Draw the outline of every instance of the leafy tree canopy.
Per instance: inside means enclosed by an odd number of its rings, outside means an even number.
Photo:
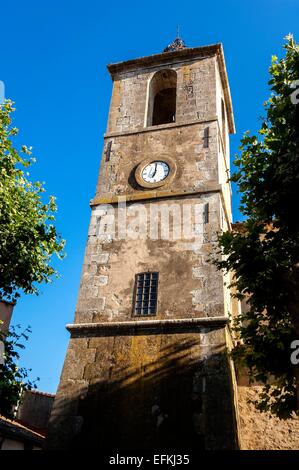
[[[238,363],[248,368],[251,379],[264,383],[263,390],[256,405],[261,410],[268,410],[282,418],[289,417],[294,410],[298,410],[299,396],[299,367],[291,363],[291,344],[294,339],[299,339],[299,217],[296,209],[299,201],[299,47],[290,34],[284,43],[285,55],[280,61],[276,56],[272,57],[269,85],[271,90],[271,95],[264,105],[265,113],[258,136],[246,132],[241,141],[240,152],[234,162],[237,170],[230,179],[237,184],[242,195],[241,202],[241,212],[247,217],[240,228],[221,234],[219,238],[220,253],[224,256],[214,260],[219,269],[234,273],[233,284],[237,298],[246,300],[248,309],[235,320],[235,329],[240,339],[239,344],[233,349],[233,356]]]
[[[7,100],[0,107],[0,298],[9,301],[15,301],[21,292],[38,294],[37,284],[44,282],[49,283],[53,275],[58,274],[50,264],[51,257],[54,253],[59,257],[63,256],[64,241],[59,236],[53,224],[56,210],[55,198],[51,196],[48,202],[44,202],[42,195],[45,191],[42,182],[31,182],[28,178],[28,169],[35,160],[31,156],[31,149],[24,145],[19,152],[14,148],[12,140],[19,130],[12,126],[11,114],[14,110],[12,101]]]
[[[38,378],[34,381],[29,380],[28,376],[31,370],[24,367],[19,367],[18,363],[20,358],[19,350],[25,349],[24,342],[29,338],[28,334],[32,332],[28,326],[23,332],[18,324],[16,327],[11,327],[7,335],[3,335],[0,331],[0,341],[3,341],[4,345],[4,361],[0,363],[0,414],[9,418],[13,418],[14,411],[20,400],[23,391],[37,388],[35,383],[40,379]]]

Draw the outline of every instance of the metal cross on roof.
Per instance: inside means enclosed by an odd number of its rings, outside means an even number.
[[[186,48],[186,46],[183,40],[180,36],[179,31],[179,26],[177,26],[177,36],[174,41],[167,46],[163,51],[164,52],[171,52],[180,50]]]

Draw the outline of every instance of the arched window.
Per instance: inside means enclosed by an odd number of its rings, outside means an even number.
[[[149,86],[149,97],[148,106],[147,125],[149,126],[170,123],[175,122],[176,116],[176,99],[177,75],[175,71],[168,69],[156,72],[152,79]]]

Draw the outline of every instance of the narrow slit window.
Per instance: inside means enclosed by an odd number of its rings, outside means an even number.
[[[204,206],[204,224],[210,223],[209,222],[209,203],[206,203]]]
[[[112,141],[109,141],[106,148],[105,155],[105,162],[106,162],[110,161],[111,149],[112,145]]]
[[[157,312],[158,281],[159,277],[159,272],[146,272],[144,273],[137,273],[135,280],[135,287],[134,300],[133,313],[140,316],[147,315],[155,315]]]
[[[204,130],[204,142],[203,146],[204,148],[208,148],[209,146],[209,127],[206,127]]]

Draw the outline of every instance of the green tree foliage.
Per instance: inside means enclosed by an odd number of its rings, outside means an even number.
[[[36,383],[39,379],[38,377],[35,382],[28,380],[28,374],[32,370],[17,366],[20,358],[19,350],[25,347],[23,343],[28,340],[28,334],[32,332],[29,327],[22,331],[20,330],[20,326],[18,325],[15,327],[11,327],[8,334],[5,336],[0,331],[0,341],[3,341],[4,345],[4,360],[2,365],[0,362],[0,414],[9,418],[13,418],[14,409],[20,400],[22,391],[36,388]]]
[[[53,253],[62,258],[64,243],[57,233],[53,223],[56,210],[55,198],[51,196],[48,202],[43,201],[44,186],[39,182],[31,182],[28,178],[28,169],[34,160],[31,156],[31,149],[23,145],[19,152],[14,148],[12,139],[19,131],[11,125],[12,102],[7,100],[0,107],[0,298],[9,301],[15,301],[22,291],[26,293],[38,293],[37,284],[44,282],[49,283],[53,275],[57,275],[55,269],[49,264]]]
[[[220,252],[223,256],[214,261],[219,269],[235,273],[232,285],[236,288],[236,298],[246,299],[248,311],[243,313],[237,318],[234,326],[240,341],[233,351],[233,356],[239,364],[248,368],[251,379],[262,382],[264,386],[256,405],[262,411],[267,410],[282,418],[287,418],[296,409],[298,413],[299,393],[299,367],[291,363],[291,344],[294,339],[299,339],[299,220],[297,208],[299,201],[299,104],[299,91],[294,91],[294,85],[299,89],[299,46],[289,34],[284,45],[285,55],[280,61],[276,56],[272,58],[269,84],[271,91],[271,96],[265,104],[265,116],[257,136],[246,133],[241,141],[240,154],[234,162],[237,168],[230,180],[236,183],[241,194],[241,212],[247,217],[240,229],[221,234],[219,238]]]

